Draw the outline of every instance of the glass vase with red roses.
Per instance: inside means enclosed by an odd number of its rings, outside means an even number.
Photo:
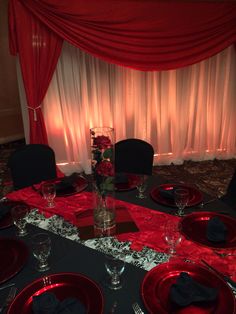
[[[114,181],[115,177],[114,168],[114,129],[109,127],[98,127],[90,129],[91,141],[91,152],[92,156],[91,161],[93,180],[94,200],[95,201],[94,208],[94,224],[95,228],[99,233],[99,229],[102,233],[104,232],[113,233],[115,228],[115,215],[114,192]]]

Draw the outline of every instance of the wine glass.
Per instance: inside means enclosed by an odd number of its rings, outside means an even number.
[[[47,202],[47,206],[51,208],[55,206],[54,199],[56,196],[56,191],[55,184],[51,183],[43,183],[42,186],[42,193],[43,197]]]
[[[188,203],[189,199],[189,190],[184,188],[179,188],[174,191],[174,195],[175,203],[178,208],[176,215],[179,216],[183,216],[185,215],[184,210]]]
[[[164,228],[164,240],[168,243],[169,247],[169,249],[168,253],[172,256],[176,254],[176,247],[182,240],[182,236],[179,231],[179,228],[178,223],[176,223],[172,221],[167,221]]]
[[[122,288],[121,274],[124,272],[125,266],[125,261],[119,259],[110,255],[106,255],[105,258],[105,266],[106,270],[110,277],[108,281],[106,284],[110,289],[115,290]]]
[[[46,233],[38,233],[32,236],[32,250],[34,257],[38,260],[38,264],[36,268],[38,271],[42,272],[47,270],[50,269],[48,261],[51,251],[51,240],[48,234]]]
[[[136,197],[140,199],[142,199],[146,198],[145,192],[147,187],[147,180],[148,176],[146,175],[140,175],[136,187],[138,191],[138,195]]]
[[[19,204],[19,205],[14,206],[11,211],[11,213],[14,224],[17,228],[17,235],[21,237],[22,236],[24,236],[28,234],[26,227],[27,222],[26,218],[29,210],[29,208],[27,205],[23,204]]]

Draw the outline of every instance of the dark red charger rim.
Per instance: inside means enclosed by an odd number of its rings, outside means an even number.
[[[26,314],[32,314],[32,308],[33,296],[39,295],[45,292],[49,292],[54,293],[57,298],[61,301],[69,297],[76,298],[85,306],[87,314],[102,314],[104,309],[104,298],[100,288],[97,283],[88,277],[82,274],[78,273],[73,273],[68,272],[64,273],[59,273],[50,275],[44,278],[40,278],[34,281],[28,285],[19,293],[10,306],[6,314],[13,314],[17,313]]]
[[[232,249],[236,248],[236,219],[222,214],[218,214],[214,212],[197,212],[186,215],[179,223],[181,233],[188,239],[198,244],[215,249],[217,248],[222,249]],[[217,217],[223,222],[227,229],[226,241],[218,243],[218,242],[215,243],[207,239],[207,227],[209,220],[214,217]]]
[[[170,262],[164,263],[155,267],[146,274],[141,285],[141,295],[144,303],[149,313],[154,314],[154,313],[163,314],[176,313],[187,314],[191,313],[198,314],[220,314],[225,313],[230,314],[234,314],[236,310],[235,298],[231,290],[225,281],[211,271],[199,264],[180,261],[181,262]],[[192,304],[186,307],[176,308],[170,300],[169,295],[171,285],[175,283],[177,278],[181,272],[187,272],[193,279],[206,286],[219,289],[217,300],[210,302],[205,302],[201,304]]]
[[[189,192],[190,198],[187,207],[190,207],[195,206],[202,202],[203,198],[202,194],[198,189],[193,186],[184,184],[163,184],[153,188],[150,193],[150,195],[154,201],[162,205],[168,206],[171,207],[177,207],[174,201],[174,199],[168,198],[162,195],[161,194],[161,189],[164,190],[172,190],[175,188],[183,188],[188,190]]]

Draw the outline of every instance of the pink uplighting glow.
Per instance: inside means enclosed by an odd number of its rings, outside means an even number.
[[[43,112],[46,124],[49,142],[56,152],[58,162],[80,165],[84,169],[90,169],[90,142],[89,129],[93,127],[106,126],[115,127],[115,142],[127,138],[141,138],[152,144],[155,152],[154,160],[155,164],[182,163],[184,159],[202,160],[216,158],[229,158],[234,156],[236,138],[235,131],[236,120],[234,100],[236,96],[235,88],[231,83],[227,88],[227,94],[222,88],[221,79],[215,79],[216,70],[220,77],[226,77],[229,82],[236,82],[236,61],[234,47],[198,64],[174,71],[158,72],[140,72],[108,64],[85,53],[65,43],[54,77],[44,100]],[[228,61],[232,70],[229,75],[224,65]],[[223,133],[221,131],[221,126],[227,126]],[[70,60],[74,61],[70,69]],[[225,96],[227,100],[227,112],[225,108],[226,103]],[[220,100],[215,106],[216,98]],[[64,64],[68,64],[65,72]],[[211,127],[218,125],[219,129]],[[66,74],[67,80],[62,77]],[[81,81],[80,77],[87,78]],[[209,88],[205,86],[210,82]],[[75,61],[78,66],[74,67]]]

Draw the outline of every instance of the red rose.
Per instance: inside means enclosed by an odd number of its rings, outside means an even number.
[[[114,171],[113,164],[109,161],[104,160],[97,164],[96,169],[96,171],[99,175],[104,176],[114,176]]]
[[[95,137],[93,141],[93,145],[98,147],[100,149],[104,149],[110,146],[111,145],[111,141],[110,141],[109,137],[103,135]]]

